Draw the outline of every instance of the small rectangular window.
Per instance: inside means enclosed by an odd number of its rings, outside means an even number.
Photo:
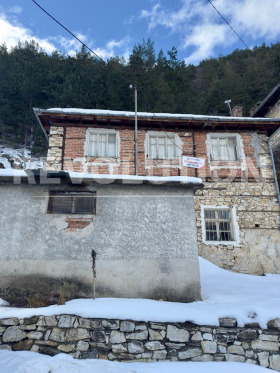
[[[149,135],[148,142],[148,158],[155,159],[171,159],[175,158],[177,153],[176,149],[175,134],[162,135],[158,134],[160,135]]]
[[[117,136],[116,132],[112,131],[95,131],[91,130],[93,131],[89,131],[88,138],[88,149],[87,154],[88,156],[97,157],[109,157],[116,158],[117,156]]]
[[[213,160],[226,161],[235,161],[239,160],[239,156],[237,138],[236,136],[231,136],[225,137],[211,136],[211,159]]]
[[[57,214],[95,214],[96,204],[96,193],[78,192],[74,193],[70,192],[61,192],[57,191],[55,192],[50,192],[48,204],[48,213]]]
[[[233,230],[232,231],[231,211],[227,209],[204,209],[204,217],[206,237],[206,241],[234,241]]]

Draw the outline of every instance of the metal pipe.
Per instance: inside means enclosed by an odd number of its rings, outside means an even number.
[[[135,132],[134,136],[135,148],[135,175],[138,175],[138,157],[137,140],[137,134],[138,130],[137,115],[137,82],[135,84],[135,118]]]
[[[270,142],[272,137],[276,135],[280,130],[280,128],[279,128],[268,138],[268,142],[269,148],[272,164],[274,177],[275,181],[277,197],[279,205],[280,205],[280,194],[279,187],[276,170],[275,164],[274,157],[272,149],[271,142]]]

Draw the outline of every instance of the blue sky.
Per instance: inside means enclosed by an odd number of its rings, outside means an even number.
[[[244,49],[245,47],[224,21],[220,17],[207,0],[58,0],[36,0],[39,4],[73,32],[85,43],[104,59],[114,56],[124,55],[127,59],[134,45],[149,37],[154,41],[157,53],[161,48],[165,52],[175,46],[178,51],[178,57],[188,63],[198,64],[203,59],[225,55],[236,49]],[[30,0],[1,0],[0,7],[0,44],[5,42],[10,49],[19,41],[34,39],[49,53],[55,50],[71,54],[80,49],[80,44],[44,13]],[[279,18],[280,14],[280,0],[211,0],[215,6],[228,21],[250,48],[264,43],[268,44],[278,42],[280,38]]]

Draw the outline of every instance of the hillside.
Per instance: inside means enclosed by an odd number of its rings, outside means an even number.
[[[262,100],[280,79],[280,44],[257,47],[252,50],[238,50],[227,56],[203,61],[197,66],[187,65],[182,61],[178,60],[176,47],[166,53],[162,51],[156,56],[152,40],[148,40],[135,46],[128,62],[121,58],[112,58],[105,62],[94,59],[83,49],[73,57],[63,55],[56,52],[51,55],[46,54],[36,43],[20,43],[9,52],[5,45],[0,46],[0,142],[8,144],[18,144],[32,149],[34,154],[44,155],[46,150],[46,142],[35,118],[32,107],[75,107],[120,110],[134,110],[133,90],[129,89],[129,84],[137,82],[139,93],[138,107],[140,111],[180,113],[228,115],[228,107],[223,103],[227,99],[232,99],[232,105],[240,104],[245,107],[245,114],[248,115],[250,109],[257,101]]]

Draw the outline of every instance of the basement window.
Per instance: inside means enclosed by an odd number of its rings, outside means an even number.
[[[204,211],[205,236],[206,241],[234,241],[234,235],[232,225],[232,219],[231,210],[227,209],[209,209],[205,208]]]
[[[70,192],[54,191],[50,193],[48,203],[48,213],[53,214],[96,214],[96,193],[80,192]]]
[[[169,134],[159,132],[159,133],[154,132],[147,134],[147,154],[148,158],[153,159],[173,159],[179,156],[178,135],[171,133],[167,133]]]
[[[240,160],[240,147],[238,139],[237,134],[228,134],[224,135],[220,134],[210,134],[210,152],[211,160],[216,161],[236,161]]]
[[[93,129],[88,131],[87,136],[87,156],[96,157],[106,157],[117,158],[118,148],[117,136],[117,132],[113,130],[95,130]]]

